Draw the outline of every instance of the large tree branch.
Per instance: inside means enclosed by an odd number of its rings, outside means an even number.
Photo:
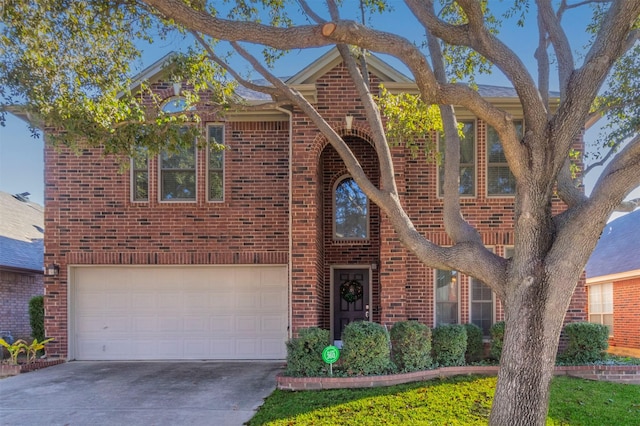
[[[433,1],[411,0],[404,0],[422,24],[426,28],[435,36],[450,44],[470,47],[489,60],[499,68],[512,83],[520,98],[526,113],[525,119],[531,128],[536,125],[542,128],[546,122],[546,110],[534,82],[525,65],[515,53],[487,30],[483,23],[482,11],[475,0],[462,0],[458,2],[465,12],[469,21],[468,25],[455,26],[442,21],[433,12]]]
[[[570,76],[574,69],[574,61],[570,44],[568,39],[560,24],[560,20],[555,13],[549,0],[537,0],[539,20],[543,23],[540,31],[549,35],[549,39],[554,49],[558,65],[561,100],[563,99],[567,83]]]
[[[460,140],[453,105],[441,104],[439,106],[444,129],[445,156],[444,191],[444,223],[446,232],[455,243],[470,241],[481,243],[482,239],[478,232],[464,219],[460,207],[459,181],[460,177]],[[439,83],[445,84],[447,79],[442,51],[437,39],[426,28],[426,35],[435,77]]]
[[[563,164],[575,137],[582,128],[588,115],[593,100],[615,61],[625,53],[628,47],[627,42],[633,26],[640,13],[640,2],[633,0],[620,0],[612,4],[602,24],[595,41],[588,53],[583,66],[579,69],[573,72],[568,81],[565,99],[550,124],[550,130],[553,134],[554,146],[554,169],[559,169]]]
[[[347,46],[342,44],[337,46],[340,53],[358,93],[360,98],[363,103],[365,112],[369,125],[380,165],[381,181],[381,189],[385,192],[397,194],[397,190],[394,173],[394,168],[391,154],[379,110],[369,90],[369,85],[364,81],[369,77],[362,74],[349,50]]]

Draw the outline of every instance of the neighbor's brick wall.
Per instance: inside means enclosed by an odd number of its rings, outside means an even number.
[[[610,345],[621,348],[640,349],[640,277],[637,278],[613,282],[613,304],[614,314],[613,337],[609,340]]]
[[[44,286],[42,273],[37,273],[21,272],[10,270],[0,269],[0,316],[0,331],[5,332],[10,332],[14,339],[29,339],[31,335],[31,330],[29,314],[29,300],[35,296],[42,295]]]
[[[45,197],[46,201],[45,222],[45,263],[59,263],[60,276],[46,279],[45,317],[47,335],[56,339],[50,346],[49,353],[67,356],[67,266],[72,265],[106,264],[288,264],[289,179],[288,158],[289,141],[288,121],[257,123],[230,122],[225,125],[225,195],[223,202],[206,202],[206,150],[199,150],[197,154],[197,194],[195,202],[162,203],[158,201],[158,159],[153,157],[149,162],[149,202],[132,202],[130,198],[130,171],[120,172],[120,158],[104,155],[100,148],[83,149],[78,156],[66,149],[45,148]],[[219,122],[219,117],[210,115],[204,121]]]

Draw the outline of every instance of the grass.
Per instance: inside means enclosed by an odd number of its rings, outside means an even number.
[[[380,388],[292,392],[275,390],[248,425],[324,425],[354,424],[365,425],[486,425],[488,418],[496,382],[496,377],[459,376],[451,378]],[[640,386],[591,381],[565,377],[558,377],[553,380],[547,425],[640,425]]]

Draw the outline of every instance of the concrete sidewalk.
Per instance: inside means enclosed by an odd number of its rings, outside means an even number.
[[[275,375],[282,370],[284,362],[191,362],[98,362],[76,361],[0,380],[0,424],[30,424],[79,426],[92,425],[172,425],[176,424],[219,425],[241,425],[252,417],[263,401],[276,387]]]

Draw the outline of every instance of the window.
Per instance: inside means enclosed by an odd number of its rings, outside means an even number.
[[[436,306],[435,311],[436,315],[435,322],[436,325],[443,324],[458,324],[458,314],[459,284],[457,271],[436,270],[435,300]]]
[[[195,141],[190,146],[177,148],[177,150],[165,151],[160,154],[160,165],[159,169],[160,175],[160,201],[196,201],[196,150]],[[170,113],[174,113],[182,111],[186,108],[186,102],[184,97],[172,97],[162,107],[163,112]]]
[[[148,173],[148,157],[145,149],[137,149],[137,153],[131,160],[131,177],[132,201],[148,201],[148,188],[149,184]]]
[[[470,286],[470,322],[481,328],[484,336],[486,337],[490,336],[490,329],[494,322],[494,302],[493,293],[490,287],[481,281],[471,277]]]
[[[606,325],[609,329],[609,336],[613,335],[613,283],[604,283],[606,284],[591,285],[588,287],[589,307],[589,322]]]
[[[334,191],[334,238],[339,239],[364,239],[368,238],[368,212],[369,210],[368,199],[359,187],[353,178],[348,177],[338,181]]]
[[[487,126],[487,195],[515,195],[516,185],[515,179],[511,171],[508,166],[502,145],[497,133],[491,126]],[[514,124],[519,138],[523,136],[523,124],[522,120],[514,120]]]
[[[161,189],[160,193],[161,201],[195,201],[196,197],[196,147],[195,142],[189,147],[182,147],[178,148],[177,152],[164,152],[160,154],[160,181]]]
[[[208,201],[222,201],[224,198],[224,152],[223,148],[224,142],[224,127],[221,125],[208,125],[208,139],[209,143],[208,148]]]
[[[475,169],[475,121],[460,121],[463,125],[463,131],[464,137],[461,137],[460,144],[460,166],[459,191],[462,196],[475,196],[475,178],[476,174]],[[441,197],[444,193],[444,179],[445,143],[439,143],[439,150],[442,158],[442,162],[439,168],[439,191]]]

